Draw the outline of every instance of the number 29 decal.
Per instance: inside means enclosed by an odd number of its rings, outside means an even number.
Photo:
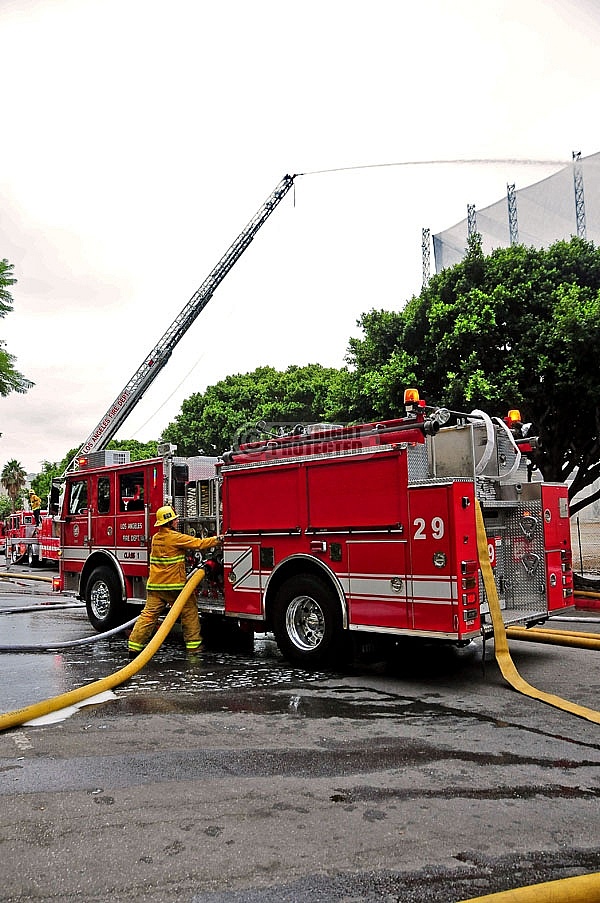
[[[415,529],[413,536],[413,540],[428,540],[430,537],[435,540],[440,540],[444,537],[445,531],[445,526],[443,518],[436,516],[431,519],[430,526],[430,536],[427,530],[427,521],[423,518],[415,518],[413,522]]]

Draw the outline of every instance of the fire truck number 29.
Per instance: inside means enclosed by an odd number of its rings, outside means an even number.
[[[432,518],[430,526],[431,530],[431,539],[440,540],[444,537],[445,531],[445,526],[443,518],[437,516]],[[429,537],[427,531],[427,524],[425,518],[414,518],[413,525],[416,528],[413,537],[414,540],[427,540]]]

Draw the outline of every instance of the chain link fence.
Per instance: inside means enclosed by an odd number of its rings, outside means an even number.
[[[573,570],[578,574],[600,575],[600,520],[581,520],[577,515],[571,518],[571,540],[573,555]]]

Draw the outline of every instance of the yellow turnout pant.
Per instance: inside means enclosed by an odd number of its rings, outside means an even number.
[[[138,618],[129,638],[128,646],[131,651],[138,652],[142,650],[151,638],[156,628],[160,617],[173,603],[177,598],[180,592],[179,590],[152,590],[147,592],[147,598],[145,606]],[[202,643],[196,593],[193,593],[183,607],[180,617],[185,645],[187,650],[197,650]]]

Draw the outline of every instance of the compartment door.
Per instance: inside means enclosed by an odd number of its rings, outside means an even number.
[[[351,540],[347,543],[349,574],[349,616],[350,626],[356,627],[402,629],[408,627],[406,556],[407,543],[403,539]]]

